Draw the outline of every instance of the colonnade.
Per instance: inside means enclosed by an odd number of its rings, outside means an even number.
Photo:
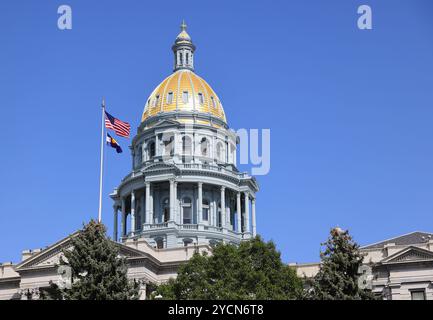
[[[208,216],[206,221],[203,217],[203,182],[195,182],[197,193],[197,206],[195,224],[199,224],[218,227],[222,229],[231,229],[239,233],[252,233],[254,237],[256,234],[256,217],[255,198],[247,191],[232,190],[223,186],[219,187],[219,204],[212,214],[208,208]],[[147,225],[151,225],[158,224],[157,220],[158,214],[154,209],[154,186],[160,182],[155,183],[145,182],[145,188],[138,190],[133,190],[128,194],[125,195],[114,204],[114,213],[113,238],[116,242],[118,238],[118,221],[119,209],[121,212],[121,238],[126,237],[128,235],[136,235],[138,231]],[[169,218],[165,221],[173,221],[177,224],[185,224],[177,203],[183,199],[178,199],[178,182],[172,179],[169,182],[169,199],[168,206]],[[226,204],[227,192],[236,194],[236,201],[234,211],[233,222],[231,225],[231,218],[230,205]],[[141,202],[140,218],[137,212],[137,200]],[[130,215],[130,232],[127,231],[127,216]],[[220,214],[218,224],[215,213]],[[137,197],[137,194],[141,194],[140,201]],[[250,205],[251,207],[251,224],[250,221]],[[141,222],[137,227],[137,221]],[[127,213],[127,206],[130,210]],[[236,231],[235,228],[235,220],[236,222]]]

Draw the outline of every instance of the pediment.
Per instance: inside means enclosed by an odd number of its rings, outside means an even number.
[[[417,247],[411,246],[404,249],[388,257],[381,262],[384,263],[389,264],[396,263],[414,262],[423,261],[433,261],[433,252]]]
[[[75,233],[66,237],[50,246],[49,246],[40,252],[28,258],[20,263],[16,267],[16,271],[26,270],[24,269],[32,268],[49,267],[54,266],[59,263],[60,257],[63,255],[62,250],[71,248],[71,239],[79,234],[76,231]]]
[[[71,239],[78,235],[78,231],[73,234],[61,240],[50,246],[38,253],[32,256],[18,264],[15,269],[18,272],[23,270],[53,267],[60,263],[60,259],[63,255],[63,250],[67,250],[72,248]],[[148,254],[145,253],[133,248],[124,245],[119,243],[114,243],[119,249],[119,255],[126,258],[148,257]]]
[[[167,127],[176,126],[180,124],[178,121],[168,119],[164,119],[154,125],[153,128],[162,128]]]

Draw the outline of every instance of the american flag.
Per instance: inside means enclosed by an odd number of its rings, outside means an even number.
[[[126,122],[124,122],[114,117],[107,112],[105,110],[105,127],[108,129],[112,129],[118,136],[125,137],[129,137],[130,133],[130,124]]]

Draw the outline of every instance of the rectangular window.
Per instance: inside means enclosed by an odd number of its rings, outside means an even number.
[[[169,92],[167,95],[167,104],[172,104],[173,100],[173,92]]]
[[[188,97],[189,99],[188,95],[188,91],[184,91],[182,95],[182,99],[183,103],[186,103],[184,104],[188,103]]]
[[[411,300],[426,300],[425,295],[425,290],[412,290],[411,293]]]
[[[209,213],[209,208],[203,207],[202,210],[202,218],[204,221],[208,221]]]
[[[216,108],[216,103],[214,98],[212,95],[211,99],[213,108]]]
[[[183,207],[183,224],[191,224],[192,222],[192,220],[191,207]]]
[[[202,106],[204,104],[204,100],[203,95],[202,93],[198,93],[199,102]]]

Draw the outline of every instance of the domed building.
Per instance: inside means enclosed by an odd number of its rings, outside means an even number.
[[[114,226],[113,239],[119,249],[119,254],[127,259],[128,277],[141,283],[140,298],[145,299],[148,294],[147,283],[161,283],[176,276],[178,268],[197,252],[209,252],[214,244],[221,242],[239,244],[242,240],[250,238],[256,234],[255,197],[258,187],[255,179],[247,174],[239,172],[236,167],[236,152],[238,140],[235,132],[229,129],[221,101],[211,86],[194,72],[194,59],[195,47],[183,24],[172,48],[175,56],[173,73],[163,80],[151,93],[145,104],[140,124],[132,141],[132,169],[110,196],[114,201]],[[0,263],[0,299],[39,299],[51,284],[64,285],[71,280],[57,269],[64,250],[72,247],[71,239],[79,234],[76,232],[43,249],[26,250],[22,251],[22,261],[18,263]],[[120,236],[118,224],[120,220]]]
[[[114,201],[114,230],[113,239],[126,243],[143,239],[150,245],[158,249],[182,247],[189,245],[213,244],[221,241],[235,244],[256,234],[256,221],[255,198],[258,187],[256,180],[247,174],[239,172],[236,167],[236,153],[238,140],[235,132],[229,129],[223,106],[219,97],[209,84],[194,72],[194,56],[196,48],[187,32],[185,23],[181,23],[181,30],[172,47],[174,55],[174,71],[152,91],[145,104],[140,124],[131,146],[133,160],[132,169],[110,196]],[[118,220],[120,220],[120,240],[118,232]]]

